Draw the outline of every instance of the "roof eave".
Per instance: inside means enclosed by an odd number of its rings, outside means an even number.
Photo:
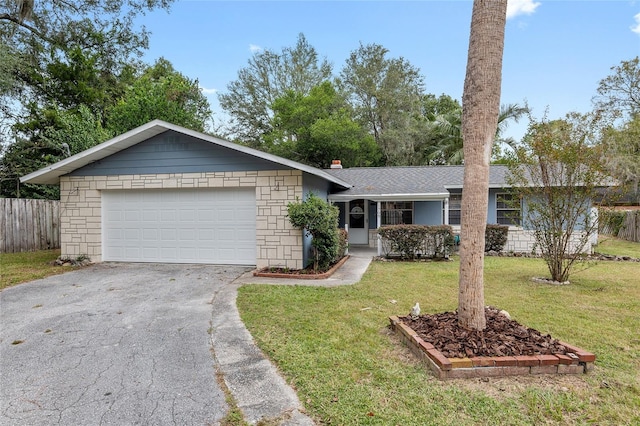
[[[444,193],[426,193],[382,194],[330,194],[328,197],[329,201],[339,201],[343,202],[358,199],[365,199],[373,201],[438,201],[449,198],[450,194],[448,192]]]

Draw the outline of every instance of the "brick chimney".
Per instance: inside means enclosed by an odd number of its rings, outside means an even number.
[[[332,169],[342,169],[341,160],[332,160],[332,163],[330,167]]]

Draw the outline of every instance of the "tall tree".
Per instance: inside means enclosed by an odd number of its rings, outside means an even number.
[[[26,105],[31,102],[41,102],[42,91],[51,86],[43,85],[39,76],[47,76],[47,66],[56,61],[62,63],[68,60],[74,60],[70,56],[77,48],[88,57],[99,58],[100,64],[99,68],[114,74],[137,58],[148,45],[148,34],[144,27],[138,27],[133,20],[136,16],[156,8],[168,8],[172,0],[82,0],[55,1],[51,0],[0,0],[0,51],[12,55],[10,74],[17,84],[1,88],[2,104],[12,106],[1,112],[14,116],[21,105]]]
[[[461,239],[458,319],[461,326],[471,329],[482,330],[486,327],[483,272],[484,268],[485,231],[487,218],[489,171],[490,160],[499,115],[507,0],[474,0],[471,24],[466,74],[462,102],[463,106],[462,127],[465,162],[461,214]]]
[[[30,137],[18,137],[12,144],[8,145],[0,158],[0,197],[13,197],[57,199],[60,195],[58,186],[27,184],[20,184],[19,178],[29,173],[87,149],[110,138],[112,134],[102,127],[100,117],[96,115],[86,106],[82,105],[76,110],[61,110],[50,108],[39,112],[38,120],[33,120],[24,126],[21,133]]]
[[[462,115],[462,108],[460,107],[434,117],[430,122],[431,128],[435,135],[434,143],[426,148],[427,158],[431,164],[442,164],[457,165],[464,164],[464,156],[463,141],[461,129]],[[494,148],[493,153],[496,154],[501,144],[511,145],[515,142],[510,138],[507,139],[503,138],[504,131],[508,128],[509,123],[512,121],[518,122],[528,111],[528,107],[521,107],[516,104],[501,105],[496,132],[494,138]]]
[[[327,81],[313,88],[307,96],[289,90],[283,97],[276,99],[273,106],[275,114],[273,121],[273,131],[264,138],[269,141],[270,151],[275,154],[321,168],[329,167],[333,159],[340,159],[344,165],[351,167],[376,165],[380,156],[378,148],[372,136],[360,125],[352,120],[349,106],[344,99],[335,89],[332,83]]]
[[[113,134],[120,134],[155,119],[160,119],[198,131],[206,131],[211,118],[211,113],[208,101],[202,93],[197,80],[192,80],[176,70],[168,60],[161,58],[152,65],[146,68],[125,91],[123,95],[108,111],[106,126]]]
[[[604,149],[603,162],[611,174],[620,180],[620,182],[629,186],[629,191],[634,197],[635,203],[640,203],[640,114],[635,116],[628,122],[624,124],[619,128],[611,127],[605,130],[603,137],[603,145]]]
[[[365,123],[382,151],[384,164],[389,165],[402,165],[409,164],[416,151],[416,141],[412,136],[420,122],[424,85],[423,78],[419,70],[403,58],[387,58],[388,49],[376,44],[362,45],[352,52],[341,72],[339,82],[342,91],[346,93],[360,122]]]
[[[301,32],[294,47],[285,47],[280,54],[270,50],[255,53],[246,66],[238,72],[238,78],[227,86],[227,92],[219,95],[220,105],[231,118],[229,131],[234,138],[241,142],[256,148],[263,148],[262,136],[272,131],[271,122],[273,115],[273,103],[289,90],[302,95],[308,95],[312,88],[331,78],[331,66],[326,59],[320,59],[314,47],[312,47]]]
[[[624,117],[632,117],[640,113],[640,56],[627,61],[622,61],[620,65],[612,67],[613,73],[600,81],[597,90],[598,95],[593,100],[597,111],[602,114],[611,115],[615,118]]]

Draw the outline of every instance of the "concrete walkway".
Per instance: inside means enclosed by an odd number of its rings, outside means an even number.
[[[212,345],[219,371],[223,374],[227,386],[248,422],[254,424],[262,420],[276,420],[279,425],[314,425],[313,421],[303,413],[303,408],[295,393],[255,344],[252,337],[242,322],[236,305],[237,291],[240,286],[251,283],[279,285],[297,285],[330,287],[353,284],[359,281],[377,252],[368,248],[351,249],[350,257],[345,264],[328,279],[318,280],[279,279],[255,277],[250,273],[246,273],[230,284],[221,287],[213,299],[212,338]]]

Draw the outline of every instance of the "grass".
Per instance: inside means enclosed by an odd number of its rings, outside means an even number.
[[[455,310],[457,303],[457,284],[458,261],[438,263],[373,263],[359,284],[339,288],[251,285],[240,288],[237,302],[243,320],[263,351],[273,360],[291,385],[295,388],[309,415],[322,424],[358,425],[470,425],[597,424],[601,425],[640,424],[640,284],[637,278],[640,273],[640,264],[630,262],[598,263],[571,276],[572,285],[557,287],[531,282],[531,276],[548,276],[544,263],[538,259],[488,257],[485,264],[485,303],[507,310],[519,322],[596,353],[596,369],[589,374],[578,376],[546,376],[441,382],[434,378],[421,363],[402,346],[387,327],[389,315],[407,314],[414,303],[419,300],[423,312],[430,313]]]
[[[600,234],[599,237],[599,244],[595,247],[595,251],[604,254],[611,254],[623,256],[628,256],[636,258],[640,258],[640,243],[637,243],[620,239],[613,236]]]
[[[60,256],[60,250],[43,250],[43,251],[12,253],[0,253],[0,290],[21,283],[43,278],[52,275],[60,274],[69,270],[67,267],[54,266],[50,264]]]

